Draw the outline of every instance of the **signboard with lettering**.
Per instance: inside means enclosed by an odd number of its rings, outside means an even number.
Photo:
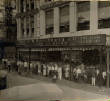
[[[48,47],[54,46],[52,47],[57,46],[73,46],[88,45],[106,45],[107,44],[106,40],[107,42],[106,35],[105,34],[102,34],[98,35],[92,35],[78,36],[66,37],[52,38],[43,39],[39,39],[34,42],[31,42],[27,40],[28,41],[24,42],[24,46],[28,46],[26,45],[33,47],[33,46],[36,47],[41,47],[50,46]]]
[[[87,35],[85,36],[76,36],[70,37],[56,38],[43,39],[39,39],[38,41],[38,45],[43,46],[66,46],[81,45],[106,45],[106,35]]]

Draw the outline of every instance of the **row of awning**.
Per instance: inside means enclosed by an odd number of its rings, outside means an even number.
[[[22,48],[18,50],[21,51],[30,51],[34,52],[39,51],[43,52],[50,51],[70,51],[74,50],[72,51],[77,50],[83,51],[90,50],[94,50],[96,48],[91,47],[93,48],[37,48],[33,49],[33,48],[29,50],[30,49],[22,49]]]

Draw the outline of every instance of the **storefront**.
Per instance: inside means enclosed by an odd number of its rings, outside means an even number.
[[[47,62],[51,61],[55,62],[62,61],[60,62],[68,61],[70,63],[72,61],[76,61],[85,62],[83,63],[89,65],[94,64],[92,65],[98,64],[102,65],[102,64],[106,65],[107,64],[103,61],[106,61],[106,36],[105,34],[101,34],[99,35],[92,35],[80,36],[66,37],[58,38],[42,39],[36,40],[36,42],[35,43],[31,43],[31,45],[24,44],[23,46],[19,46],[18,44],[18,55],[19,59],[27,60],[32,61],[42,61]]]
[[[98,67],[101,71],[105,70],[108,72],[107,76],[107,86],[109,87],[110,64],[109,61],[110,56],[109,37],[108,36],[104,34],[99,34],[101,35],[95,35],[79,36],[67,37],[59,38],[43,39],[35,40],[35,42],[33,43],[28,44],[24,43],[23,45],[18,45],[17,48],[17,56],[18,60],[25,61],[29,61],[27,62],[31,63],[31,61],[39,61],[45,63],[47,63],[52,62],[57,63],[61,62],[64,66],[69,64],[70,70],[71,70],[70,75],[72,75],[73,68],[74,66],[72,65],[77,65],[81,63],[83,63],[87,68],[91,67],[91,65],[98,66]]]

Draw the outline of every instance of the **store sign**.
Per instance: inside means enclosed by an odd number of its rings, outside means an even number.
[[[55,2],[50,2],[45,4],[40,7],[40,9],[44,9],[43,10],[56,7],[61,5],[69,3],[71,1],[57,1]]]
[[[37,43],[39,44],[37,45],[44,46],[66,46],[81,45],[105,45],[106,43],[106,35],[89,35],[85,36],[75,36],[71,37],[59,38],[55,38],[43,39],[39,39]]]

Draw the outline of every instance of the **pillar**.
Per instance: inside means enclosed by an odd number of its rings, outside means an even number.
[[[45,35],[46,26],[45,23],[45,11],[41,10],[40,13],[40,35],[42,35],[40,36]]]
[[[55,7],[54,10],[54,34],[58,34],[59,32],[59,7]]]
[[[70,2],[70,14],[69,12],[70,16],[70,19],[69,23],[70,27],[70,32],[72,32],[72,33],[76,31],[77,29],[77,11],[76,2]]]
[[[109,82],[110,74],[110,49],[107,47],[106,51],[107,49],[106,53],[107,51],[107,89],[108,89],[107,93],[109,96],[110,92],[110,88],[109,90],[110,84],[109,85],[110,80]]]
[[[96,32],[97,28],[98,30],[98,1],[94,1],[90,2],[90,29],[93,33]]]
[[[19,1],[21,0],[16,0],[16,9],[19,14]]]
[[[26,28],[26,17],[24,17],[24,37],[27,37],[26,31],[27,33]]]
[[[31,17],[29,15],[29,37],[32,37],[32,33],[31,26]]]

